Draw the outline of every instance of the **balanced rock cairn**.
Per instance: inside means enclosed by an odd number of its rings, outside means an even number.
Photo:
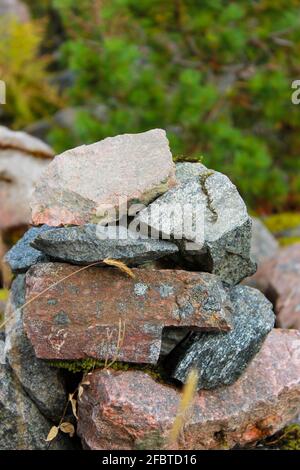
[[[300,410],[300,332],[273,328],[275,320],[272,305],[261,292],[238,283],[255,272],[256,266],[251,257],[251,221],[242,198],[228,177],[199,163],[173,163],[165,132],[159,128],[139,134],[126,134],[66,151],[51,162],[39,180],[31,200],[33,226],[5,257],[16,276],[6,314],[6,333],[1,366],[0,404],[12,441],[0,429],[0,448],[14,446],[44,449],[44,436],[35,430],[60,421],[66,394],[63,369],[92,369],[83,378],[77,400],[78,411],[77,432],[85,449],[164,449],[179,408],[183,385],[192,369],[197,371],[198,391],[175,446],[180,449],[210,449],[231,448],[260,440],[282,428]],[[22,412],[9,402],[9,390],[22,405]],[[15,422],[23,419],[23,436],[18,435],[18,428],[12,424],[12,415]],[[54,444],[62,448],[69,445],[64,436]],[[19,388],[13,388],[13,376]]]

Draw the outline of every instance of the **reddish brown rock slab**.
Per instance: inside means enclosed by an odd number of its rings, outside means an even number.
[[[178,445],[178,449],[220,449],[246,445],[273,434],[299,413],[300,407],[300,331],[275,329],[269,334],[262,348],[243,374],[235,384],[212,391],[203,390],[198,393]],[[165,446],[168,434],[178,411],[181,394],[177,389],[155,382],[153,378],[141,371],[128,371],[98,370],[85,377],[84,391],[79,402],[79,411],[78,432],[85,447],[91,449],[114,449],[125,450],[141,448],[154,449]]]
[[[124,207],[133,202],[147,204],[170,188],[175,185],[175,166],[172,161],[172,157],[165,131],[161,129],[154,129],[140,134],[126,134],[108,138],[90,145],[84,145],[67,151],[55,158],[43,175],[36,188],[31,202],[33,223],[36,225],[43,224],[58,226],[66,224],[81,225],[102,220],[105,214],[105,209],[109,208],[111,212],[108,220],[117,220],[119,216],[119,206]]]
[[[143,363],[156,363],[160,353],[162,329],[166,326],[183,327],[187,326],[196,330],[229,330],[231,322],[231,305],[219,279],[211,274],[182,271],[133,269],[134,279],[115,268],[90,268],[74,275],[78,267],[66,264],[50,263],[34,265],[28,272],[26,279],[26,301],[30,300],[58,281],[68,276],[63,282],[55,286],[37,298],[24,309],[24,326],[38,358],[66,360],[83,359],[89,357],[99,359],[114,358],[120,361]],[[118,347],[118,335],[123,332],[123,337]]]
[[[273,302],[275,306],[275,311],[277,315],[277,326],[284,328],[293,328],[300,329],[300,244],[299,243],[281,249],[276,256],[261,264],[256,274],[246,282],[262,290]]]

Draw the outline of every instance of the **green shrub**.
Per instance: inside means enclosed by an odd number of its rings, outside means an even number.
[[[2,108],[5,122],[9,125],[17,129],[54,112],[61,103],[59,100],[55,90],[48,82],[48,77],[47,68],[49,64],[49,58],[45,56],[40,56],[40,49],[43,38],[43,29],[42,24],[36,21],[31,21],[24,23],[19,23],[15,18],[1,17],[0,22],[0,78],[6,82],[6,88],[7,92],[6,103]]]
[[[37,11],[52,9],[60,16],[67,40],[61,46],[62,65],[75,73],[75,82],[67,94],[71,106],[101,106],[102,112],[80,111],[73,129],[55,128],[49,137],[58,151],[83,143],[93,142],[107,136],[125,132],[139,132],[154,127],[166,127],[175,159],[196,159],[203,154],[205,164],[230,175],[248,202],[260,212],[267,212],[273,209],[294,208],[300,206],[300,109],[291,103],[291,82],[299,77],[300,55],[300,1],[269,0],[229,2],[224,0],[164,0],[83,0],[76,2],[69,0],[43,0],[34,4]]]

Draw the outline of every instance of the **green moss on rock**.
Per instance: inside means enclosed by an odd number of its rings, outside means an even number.
[[[60,361],[56,360],[52,361],[47,361],[49,365],[53,367],[65,369],[72,373],[76,373],[80,372],[87,373],[95,369],[103,369],[106,367],[105,363],[106,362],[91,358],[87,358],[82,360],[67,361]],[[138,364],[132,364],[120,362],[117,361],[109,365],[110,369],[122,371],[133,370],[140,370],[150,375],[154,380],[165,383],[165,379],[162,371],[159,366],[155,366]]]

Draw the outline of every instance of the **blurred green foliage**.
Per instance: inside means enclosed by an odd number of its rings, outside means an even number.
[[[0,78],[6,82],[7,88],[6,106],[2,108],[4,115],[3,120],[13,127],[18,129],[40,118],[51,114],[61,106],[62,102],[58,97],[55,88],[51,86],[47,80],[48,76],[47,68],[50,61],[50,57],[40,55],[39,51],[43,38],[43,26],[41,22],[31,21],[24,23],[19,22],[16,18],[2,16],[0,20]]]
[[[206,165],[228,174],[238,187],[249,204],[262,212],[285,208],[293,209],[300,206],[300,108],[291,103],[291,84],[294,79],[300,79],[300,0],[252,0],[242,0],[235,2],[220,0],[82,0],[78,3],[71,0],[33,0],[38,15],[52,11],[59,17],[63,27],[65,39],[60,48],[61,66],[72,71],[76,80],[67,92],[68,106],[81,107],[71,128],[54,127],[49,137],[57,151],[120,133],[142,131],[155,127],[166,128],[175,159],[197,160],[202,154]]]

